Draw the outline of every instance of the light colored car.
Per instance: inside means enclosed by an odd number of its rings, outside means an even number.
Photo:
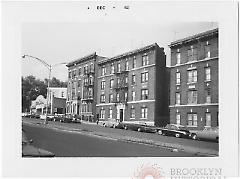
[[[201,131],[196,131],[197,137],[198,139],[209,140],[213,140],[218,142],[219,138],[219,127],[206,127]]]
[[[108,127],[115,128],[119,125],[119,121],[115,119],[111,119],[107,121],[103,121],[103,124],[101,124],[105,127]]]

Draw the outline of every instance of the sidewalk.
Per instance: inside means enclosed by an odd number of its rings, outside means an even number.
[[[34,119],[24,119],[23,122],[26,123],[33,125],[38,125],[44,127],[52,128],[58,130],[62,130],[70,132],[77,132],[82,134],[87,135],[106,138],[109,139],[122,141],[127,142],[136,143],[155,146],[156,147],[166,148],[171,150],[175,152],[180,151],[184,151],[189,153],[193,153],[197,156],[218,156],[218,151],[211,148],[202,147],[201,142],[202,141],[195,141],[191,140],[187,141],[189,145],[178,143],[169,142],[167,137],[164,138],[164,140],[157,135],[147,135],[143,133],[130,131],[127,131],[119,129],[108,129],[112,131],[108,132],[106,131],[107,129],[100,126],[95,123],[88,122],[83,120],[82,124],[73,124],[54,122],[49,121],[49,124],[45,125],[43,125],[43,121]],[[171,137],[168,139],[175,140],[179,140]],[[194,144],[198,144],[197,146]]]

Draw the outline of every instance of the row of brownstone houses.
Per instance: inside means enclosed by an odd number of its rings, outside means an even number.
[[[149,124],[159,126],[163,126],[169,123],[174,123],[184,125],[190,128],[201,129],[205,126],[218,126],[218,29],[214,29],[196,35],[172,42],[169,46],[171,50],[171,62],[170,67],[166,67],[166,56],[163,48],[158,46],[156,43],[116,56],[109,58],[100,56],[95,53],[89,55],[73,61],[67,64],[68,70],[68,82],[66,108],[66,114],[75,114],[89,118],[99,118],[99,120],[110,120],[115,119],[121,121],[133,123],[143,121]]]

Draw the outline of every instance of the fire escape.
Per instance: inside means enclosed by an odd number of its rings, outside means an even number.
[[[128,97],[128,72],[129,72],[126,68],[126,66],[123,70],[117,69],[117,72],[116,70],[115,74],[117,78],[117,80],[116,80],[114,85],[114,89],[116,92],[116,97],[114,101],[116,107],[117,104],[122,104],[127,105]]]
[[[83,97],[82,101],[85,101],[87,103],[92,103],[93,99],[93,93],[94,77],[94,69],[92,68],[88,68],[90,69],[84,69],[84,82]]]

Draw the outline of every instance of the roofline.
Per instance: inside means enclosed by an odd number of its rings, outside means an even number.
[[[210,30],[200,33],[190,36],[189,36],[185,38],[181,39],[171,42],[171,44],[167,46],[171,47],[170,48],[175,46],[190,42],[194,40],[195,40],[209,36],[211,36],[215,34],[218,34],[218,28],[216,28],[211,30]]]
[[[149,45],[133,50],[119,55],[109,58],[99,61],[98,64],[103,64],[111,61],[114,60],[125,57],[131,55],[141,52],[145,50],[147,50],[157,46],[159,47],[157,43],[156,43]]]
[[[88,55],[85,56],[73,61],[70,62],[65,66],[70,67],[74,65],[74,64],[78,64],[84,61],[94,57],[96,56],[96,52],[95,52],[93,53],[92,53]]]

